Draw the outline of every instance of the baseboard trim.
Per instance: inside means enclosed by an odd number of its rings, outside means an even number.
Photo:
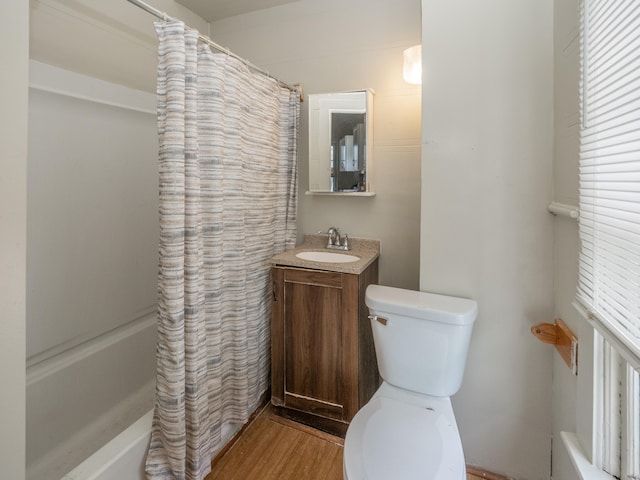
[[[344,439],[326,432],[319,430],[315,428],[278,415],[273,410],[270,414],[270,420],[281,425],[296,429],[310,435],[340,446],[344,446]]]
[[[514,480],[509,477],[490,472],[478,467],[467,465],[467,474],[484,479],[489,480]]]

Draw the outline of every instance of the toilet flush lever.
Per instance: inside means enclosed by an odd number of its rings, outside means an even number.
[[[367,317],[371,320],[375,320],[385,326],[387,325],[388,321],[386,318],[378,316],[373,315],[371,315]]]

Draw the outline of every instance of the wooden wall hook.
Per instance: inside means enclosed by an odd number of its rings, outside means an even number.
[[[553,324],[547,323],[541,323],[532,327],[531,330],[534,336],[544,343],[555,345],[556,349],[560,354],[567,365],[572,371],[574,375],[577,375],[578,355],[578,339],[571,331],[561,319],[555,319]]]

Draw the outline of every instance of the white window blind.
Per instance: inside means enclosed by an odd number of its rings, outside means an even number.
[[[634,368],[640,368],[640,0],[584,0],[582,4],[581,37],[582,42],[580,100],[581,106],[580,155],[580,232],[581,246],[577,300],[595,326],[609,341],[614,343]]]

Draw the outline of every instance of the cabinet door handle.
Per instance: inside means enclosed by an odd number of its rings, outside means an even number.
[[[367,317],[371,320],[375,320],[385,326],[387,325],[388,321],[386,318],[378,316],[373,316],[371,315]]]
[[[277,282],[274,280],[272,283],[272,287],[273,301],[276,302],[278,301],[277,294]]]

